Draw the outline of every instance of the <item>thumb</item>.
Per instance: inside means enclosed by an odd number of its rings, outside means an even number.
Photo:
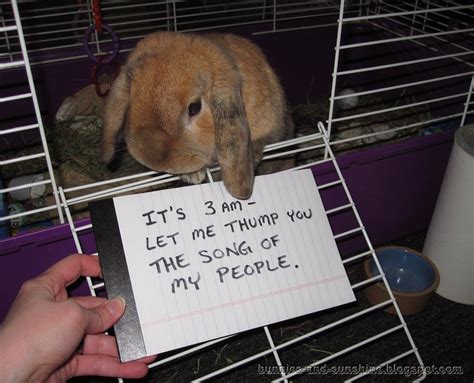
[[[114,325],[124,314],[126,303],[123,297],[116,297],[115,299],[109,300],[94,308],[90,309],[86,309],[86,325],[85,330],[86,334],[95,334],[103,332]]]

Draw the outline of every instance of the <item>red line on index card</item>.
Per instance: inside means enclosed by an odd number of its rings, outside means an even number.
[[[166,317],[161,319],[149,322],[142,323],[142,327],[152,326],[185,318],[216,310],[230,307],[241,304],[247,303],[253,301],[264,299],[285,293],[300,290],[311,287],[317,285],[324,284],[335,281],[341,279],[347,278],[347,274],[342,274],[333,277],[309,283],[299,285],[291,287],[284,289],[274,291],[264,294],[222,304],[201,309],[178,315]]]

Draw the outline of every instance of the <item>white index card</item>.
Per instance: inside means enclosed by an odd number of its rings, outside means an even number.
[[[317,188],[311,170],[300,170],[256,177],[252,196],[247,200],[235,200],[220,182],[113,198],[113,202],[143,339],[147,355],[156,354],[315,312],[354,301],[355,297],[344,268]]]

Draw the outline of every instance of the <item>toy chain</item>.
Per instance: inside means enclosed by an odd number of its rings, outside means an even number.
[[[116,77],[118,73],[118,65],[114,63],[115,60],[119,52],[119,39],[111,27],[107,24],[103,22],[101,11],[100,0],[93,0],[92,4],[92,8],[94,23],[86,29],[83,40],[84,47],[88,56],[94,63],[91,74],[91,80],[95,85],[96,93],[101,97],[107,96],[109,90],[102,92],[99,81],[99,76],[105,65],[110,64],[115,66],[114,71],[114,77]],[[113,48],[111,52],[106,55],[95,55],[92,51],[89,45],[90,37],[93,32],[102,33],[105,31],[109,33],[111,37]]]
[[[101,13],[100,0],[93,0],[93,3],[92,8],[94,20],[95,28],[99,34],[102,32],[102,17]]]

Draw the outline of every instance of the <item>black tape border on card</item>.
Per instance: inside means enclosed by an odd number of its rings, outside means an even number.
[[[140,358],[147,356],[141,327],[139,319],[128,269],[114,205],[113,199],[107,199],[89,203],[89,209],[98,252],[108,298],[112,299],[118,296],[124,297],[127,305],[124,315],[114,327],[115,334],[121,361],[124,362]]]

